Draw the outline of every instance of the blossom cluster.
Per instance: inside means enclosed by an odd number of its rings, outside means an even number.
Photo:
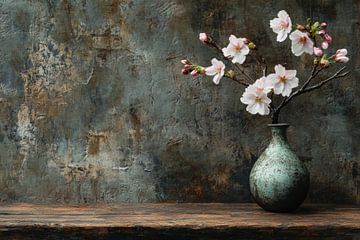
[[[289,38],[291,41],[291,51],[295,56],[299,56],[305,53],[312,55],[313,53],[316,57],[314,59],[315,63],[320,62],[322,67],[328,67],[330,63],[337,62],[348,62],[349,58],[345,56],[347,55],[347,49],[340,49],[334,54],[329,57],[325,52],[328,48],[333,39],[327,32],[327,23],[325,22],[320,23],[318,22],[311,24],[311,19],[307,19],[307,20],[305,25],[299,24],[292,26],[292,22],[287,12],[282,10],[278,13],[278,17],[270,20],[270,26],[273,32],[277,34],[277,41],[282,42],[286,40],[288,34],[290,34]],[[316,46],[316,42],[320,42],[320,46]]]
[[[270,112],[270,106],[271,100],[268,95],[268,93],[272,92],[279,95],[280,94],[284,97],[290,96],[292,89],[298,87],[299,83],[299,79],[296,77],[297,71],[295,70],[286,70],[284,66],[279,64],[275,66],[275,73],[270,74],[267,76],[262,77],[256,80],[255,83],[247,87],[241,98],[241,102],[247,105],[246,110],[252,114],[268,115]]]
[[[317,22],[311,23],[311,19],[307,19],[306,24],[299,24],[293,25],[291,19],[286,11],[282,10],[278,13],[277,18],[270,20],[270,27],[277,36],[276,41],[282,42],[286,40],[288,36],[291,41],[291,51],[296,56],[300,56],[305,53],[310,55],[314,55],[313,62],[315,68],[319,66],[321,70],[333,63],[344,63],[349,61],[347,49],[339,49],[332,55],[327,54],[329,48],[329,44],[334,40],[327,32],[327,23],[323,22],[321,23]],[[285,69],[281,64],[277,64],[274,68],[274,73],[266,75],[266,70],[262,73],[264,75],[251,84],[244,84],[247,86],[240,100],[243,103],[247,105],[246,110],[252,114],[268,115],[271,110],[272,99],[273,95],[280,95],[283,97],[291,97],[292,91],[299,86],[299,79],[296,77],[297,71]],[[230,35],[228,45],[223,48],[217,46],[209,35],[205,33],[199,33],[199,40],[205,44],[209,45],[218,49],[221,53],[223,58],[235,65],[244,63],[251,50],[256,49],[256,45],[247,38]],[[214,84],[218,85],[223,76],[234,79],[234,71],[230,70],[226,72],[226,66],[223,61],[213,58],[209,67],[203,67],[192,63],[188,60],[182,60],[183,68],[181,73],[196,76],[202,74],[212,76]]]

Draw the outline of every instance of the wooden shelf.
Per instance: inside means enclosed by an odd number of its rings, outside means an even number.
[[[219,239],[225,240],[238,239],[360,239],[360,206],[306,205],[294,213],[286,214],[279,214],[266,212],[254,204],[225,204],[215,203],[207,204],[185,203],[178,204],[168,203],[160,203],[158,204],[129,204],[107,205],[78,205],[74,206],[62,205],[42,205],[16,204],[0,206],[0,239],[19,239],[23,240],[32,239],[118,239],[122,240],[139,239],[169,239],[173,240],[178,239],[184,240],[189,239],[204,239],[208,240]]]

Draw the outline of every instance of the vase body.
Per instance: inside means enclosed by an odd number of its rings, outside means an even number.
[[[268,146],[255,163],[250,174],[250,187],[251,193],[254,199],[263,209],[274,212],[288,212],[296,210],[306,198],[309,187],[309,174],[307,169],[303,162],[300,160],[290,148],[286,136],[286,131],[289,125],[287,124],[268,124],[272,132],[272,138]]]

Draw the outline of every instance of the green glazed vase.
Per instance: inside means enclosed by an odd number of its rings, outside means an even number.
[[[306,198],[309,187],[309,172],[304,164],[295,154],[290,148],[286,136],[286,131],[290,124],[268,124],[272,132],[272,138],[268,146],[255,163],[250,174],[250,187],[251,193],[255,201],[264,209],[273,212],[288,212],[296,210]]]

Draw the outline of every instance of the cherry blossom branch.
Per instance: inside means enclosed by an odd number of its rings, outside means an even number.
[[[319,83],[308,88],[303,90],[302,92],[297,93],[297,95],[299,95],[307,92],[312,91],[319,88],[330,81],[334,79],[344,77],[350,73],[350,71],[345,72],[341,74],[339,74],[347,68],[345,67],[343,67],[332,76],[320,82]]]
[[[246,73],[243,68],[238,65],[239,64],[234,64],[231,60],[230,58],[224,56],[222,50],[222,48],[215,42],[211,39],[212,40],[208,42],[208,44],[216,49],[219,53],[223,59],[227,60],[227,61],[232,63],[245,77],[252,82],[255,82],[255,80]]]
[[[309,77],[298,91],[303,91],[308,85],[311,81],[311,80],[315,78],[320,71],[322,71],[323,68],[320,68],[320,69],[316,71],[316,70],[318,66],[316,65],[314,65],[310,76]],[[288,99],[288,97],[284,97],[282,102],[280,104],[275,110],[276,113],[278,113],[282,107],[284,107],[287,102],[289,98],[292,98],[292,94]]]
[[[268,69],[266,62],[265,58],[264,58],[260,56],[261,58],[261,62],[260,59],[258,57],[252,54],[249,54],[249,56],[253,58],[255,60],[262,70],[263,76],[266,76],[267,72],[267,67]]]
[[[320,68],[320,69],[316,71],[316,67],[313,68],[311,76],[308,79],[303,85],[303,86],[292,94],[288,98],[284,98],[281,104],[276,108],[272,117],[273,117],[273,121],[277,122],[278,119],[277,119],[281,109],[286,105],[295,97],[314,90],[319,88],[328,82],[334,79],[344,77],[348,74],[349,74],[349,71],[342,73],[346,68],[345,66],[340,69],[334,74],[330,77],[320,82],[319,83],[307,88],[307,87],[311,80],[315,78],[320,71],[324,68]]]

